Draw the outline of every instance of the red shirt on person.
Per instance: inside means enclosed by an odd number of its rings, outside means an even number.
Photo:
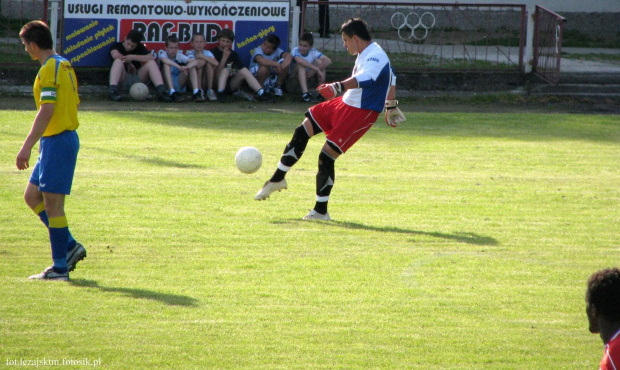
[[[616,370],[620,369],[620,331],[617,331],[611,339],[605,346],[605,353],[600,363],[600,370]]]

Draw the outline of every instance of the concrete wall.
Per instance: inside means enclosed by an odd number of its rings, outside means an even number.
[[[582,0],[540,0],[535,3],[546,8],[560,13],[564,12],[569,13],[580,13],[587,9],[587,11],[591,13],[598,12],[620,12],[620,1],[616,0],[600,0],[587,2]]]
[[[0,0],[0,16],[8,18],[39,19],[43,17],[44,10],[43,5],[43,0]]]
[[[566,18],[566,22],[564,25],[564,30],[575,30],[586,35],[596,38],[600,37],[607,40],[620,40],[620,12],[612,13],[582,13],[584,12],[574,13],[569,12],[559,14]]]

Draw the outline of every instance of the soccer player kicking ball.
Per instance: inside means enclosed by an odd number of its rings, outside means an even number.
[[[77,108],[80,102],[77,90],[76,75],[70,63],[54,51],[52,35],[48,26],[41,21],[32,21],[23,26],[19,35],[26,51],[34,60],[38,60],[41,66],[34,83],[33,91],[38,112],[35,118],[30,132],[16,158],[16,165],[19,170],[28,169],[32,149],[39,140],[39,158],[33,170],[24,195],[26,203],[48,228],[52,252],[53,265],[39,274],[30,276],[31,279],[54,280],[69,280],[69,272],[75,268],[76,263],[86,257],[86,251],[83,246],[75,241],[70,232],[64,210],[65,195],[70,193],[79,147],[79,140],[76,130],[78,126]]]
[[[351,55],[357,55],[352,77],[342,81],[319,86],[318,91],[327,101],[314,106],[309,109],[302,124],[296,128],[292,138],[286,147],[276,170],[272,177],[255,196],[255,200],[264,200],[274,192],[287,188],[285,176],[290,169],[302,156],[310,137],[322,132],[326,133],[326,141],[319,156],[318,172],[316,176],[316,202],[314,208],[302,219],[307,220],[331,220],[327,209],[329,198],[335,179],[334,163],[336,159],[354,145],[372,126],[385,106],[385,121],[389,126],[396,127],[398,123],[405,121],[405,117],[398,108],[398,103],[395,99],[396,91],[396,81],[388,56],[378,44],[373,42],[365,22],[358,18],[351,18],[342,25],[340,31],[344,46]],[[345,95],[336,97],[343,90]]]

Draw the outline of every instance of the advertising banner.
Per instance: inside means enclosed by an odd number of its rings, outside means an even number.
[[[170,35],[178,36],[181,50],[191,50],[190,40],[194,33],[204,34],[207,43],[205,50],[217,46],[217,33],[223,29],[232,29],[235,33],[233,49],[237,51],[246,65],[249,65],[252,50],[261,44],[266,36],[271,33],[277,34],[281,41],[280,49],[289,50],[289,1],[266,1],[262,2],[240,1],[193,1],[189,3],[180,0],[174,1],[137,1],[99,0],[85,2],[81,0],[64,0],[64,19],[60,53],[75,66],[105,67],[111,65],[110,48],[112,43],[123,40],[130,30],[136,29],[143,33],[145,46],[154,53],[165,48],[165,40]]]

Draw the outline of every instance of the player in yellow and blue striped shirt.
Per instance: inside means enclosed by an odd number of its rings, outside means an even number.
[[[80,100],[78,95],[76,75],[69,61],[56,54],[53,48],[53,39],[49,28],[43,21],[32,21],[21,27],[20,36],[26,51],[33,59],[42,63],[33,87],[35,101],[38,111],[28,135],[16,159],[16,166],[20,171],[28,168],[33,146],[39,141],[39,157],[32,173],[24,195],[26,203],[39,217],[48,228],[52,252],[53,265],[36,275],[30,276],[31,279],[55,280],[69,280],[69,272],[75,268],[76,263],[86,257],[86,249],[74,239],[69,230],[64,208],[65,196],[70,194],[79,148],[79,140],[76,130],[79,126],[77,111]]]

